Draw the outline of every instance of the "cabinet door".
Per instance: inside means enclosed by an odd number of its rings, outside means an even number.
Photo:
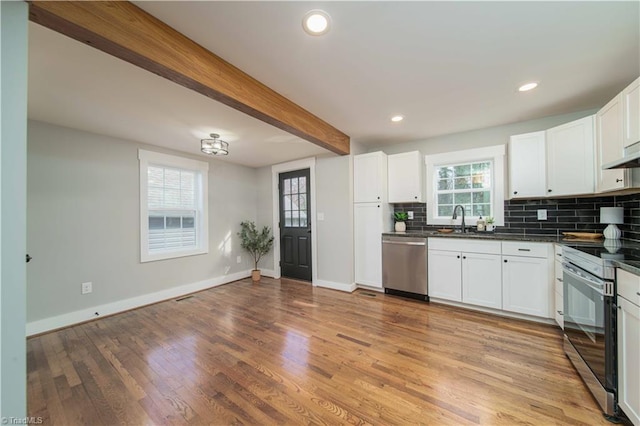
[[[595,185],[594,128],[595,120],[593,115],[582,119],[547,130],[547,195],[552,197],[566,195],[589,194],[594,193]]]
[[[621,94],[623,105],[623,143],[625,147],[640,141],[640,77],[633,82],[633,83],[623,90]]]
[[[618,296],[617,329],[618,351],[618,401],[619,405],[635,426],[640,424],[640,373],[638,367],[640,356],[640,307],[633,304],[624,298]]]
[[[382,250],[381,235],[384,231],[383,226],[383,211],[381,203],[362,203],[354,205],[354,222],[355,254],[354,258],[355,266],[355,279],[356,283],[374,287],[382,288]]]
[[[497,309],[502,309],[502,280],[501,255],[470,253],[462,253],[462,302]]]
[[[550,314],[552,297],[550,282],[548,259],[511,256],[503,256],[503,310],[547,318],[553,318]]]
[[[596,192],[603,192],[627,188],[630,185],[629,172],[623,169],[602,170],[602,165],[621,159],[623,156],[623,116],[621,96],[617,96],[596,113],[596,157],[597,161],[596,170]]]
[[[554,263],[554,272],[555,270],[554,284],[555,292],[554,290],[555,309],[554,316],[557,324],[564,330],[564,315],[563,311],[564,301],[563,274],[562,267],[562,263],[556,260]]]
[[[388,194],[390,203],[423,202],[423,182],[424,180],[422,171],[424,167],[424,161],[421,161],[421,156],[419,151],[415,151],[405,153],[392,155],[388,156]]]
[[[546,160],[545,147],[545,131],[511,136],[509,144],[509,151],[508,155],[509,167],[509,194],[510,198],[532,197],[546,196],[546,171],[545,164]]]
[[[428,253],[428,292],[430,297],[444,299],[458,302],[462,301],[461,253],[436,250],[429,250]]]
[[[378,152],[354,156],[354,202],[386,202],[387,160],[386,153]]]

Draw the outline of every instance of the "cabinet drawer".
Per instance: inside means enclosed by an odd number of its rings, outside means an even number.
[[[621,296],[634,303],[640,306],[640,276],[633,274],[618,268],[617,271],[617,293]]]
[[[547,258],[550,250],[549,244],[547,243],[518,242],[507,241],[502,241],[502,255],[524,256],[529,257]]]
[[[428,245],[429,249],[433,249],[450,251],[491,254],[501,254],[501,243],[497,241],[462,239],[454,237],[436,237],[428,239]]]
[[[558,244],[554,244],[554,256],[557,261],[562,262],[563,256],[563,249],[562,245]]]

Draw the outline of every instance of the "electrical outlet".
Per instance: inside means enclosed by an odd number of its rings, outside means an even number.
[[[241,261],[241,256],[237,256],[237,263],[240,264],[242,260]]]
[[[85,282],[81,284],[81,293],[84,294],[88,294],[92,292],[92,282]]]
[[[318,213],[317,214],[317,220],[319,221],[323,221],[325,220],[325,216],[324,213],[320,212]]]
[[[408,213],[408,218],[409,220],[413,220],[414,218],[414,213],[415,212],[411,211],[406,212]]]
[[[538,209],[537,212],[537,219],[540,220],[547,220],[547,210],[545,209]]]

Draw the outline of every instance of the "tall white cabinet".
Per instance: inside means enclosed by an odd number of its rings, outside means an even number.
[[[622,158],[624,149],[623,142],[623,109],[622,96],[618,95],[597,112],[596,117],[596,157],[597,161],[596,174],[596,192],[604,192],[623,189],[631,186],[630,171],[626,169],[621,169],[603,170],[602,166],[606,164]]]
[[[388,198],[389,203],[412,203],[423,202],[424,197],[424,160],[419,151],[407,152],[388,156]]]
[[[640,78],[638,78],[622,91],[620,95],[623,105],[623,144],[626,147],[640,141]]]
[[[354,156],[353,170],[354,175],[354,246],[355,280],[356,284],[382,289],[382,250],[381,233],[391,231],[392,218],[387,198],[387,156],[382,152],[371,153]]]

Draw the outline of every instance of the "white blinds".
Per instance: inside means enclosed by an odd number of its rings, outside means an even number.
[[[198,177],[198,172],[160,166],[150,165],[147,170],[148,206],[148,215],[149,227],[148,240],[150,253],[168,250],[185,249],[197,247],[196,231],[197,221],[196,213],[197,209],[196,196]]]

